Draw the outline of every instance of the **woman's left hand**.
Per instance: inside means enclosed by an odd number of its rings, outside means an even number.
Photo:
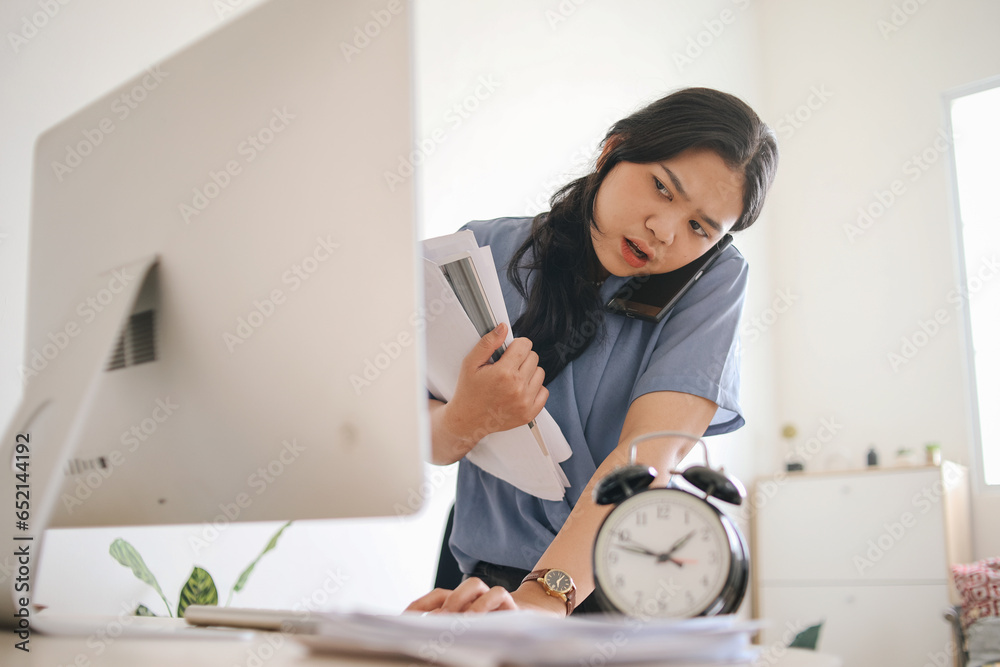
[[[489,587],[480,579],[473,577],[464,581],[455,590],[436,589],[414,601],[406,608],[406,612],[453,613],[481,613],[504,610],[529,610],[561,616],[565,616],[565,605],[557,599],[546,595],[540,587],[523,587],[512,594],[500,586]]]
[[[480,613],[503,610],[515,610],[519,608],[510,593],[500,586],[489,587],[480,579],[473,577],[464,581],[454,590],[437,588],[411,603],[404,611],[411,612],[456,613]]]

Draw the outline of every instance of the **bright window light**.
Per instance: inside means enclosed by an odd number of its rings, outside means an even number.
[[[978,436],[977,448],[986,484],[1000,486],[1000,264],[1000,207],[997,200],[997,185],[1000,180],[1000,83],[994,81],[994,87],[954,98],[951,103],[951,119],[955,142],[955,163],[966,292],[962,295],[967,307],[974,377],[974,398],[977,402]]]

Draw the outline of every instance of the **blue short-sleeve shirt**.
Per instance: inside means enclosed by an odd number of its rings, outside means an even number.
[[[739,403],[739,325],[747,282],[748,264],[736,248],[731,245],[662,321],[654,323],[605,312],[602,328],[588,348],[547,385],[549,395],[546,406],[570,444],[573,455],[561,465],[571,483],[562,501],[546,501],[522,492],[463,459],[459,464],[454,525],[449,544],[463,572],[469,573],[478,561],[530,570],[561,527],[599,465],[617,445],[628,408],[635,398],[654,391],[676,391],[704,397],[719,406],[705,435],[733,432],[744,424]],[[511,323],[517,320],[526,303],[507,278],[507,264],[531,231],[532,218],[503,218],[469,223],[463,229],[472,229],[480,246],[490,245]],[[629,279],[610,275],[600,290],[604,303]]]

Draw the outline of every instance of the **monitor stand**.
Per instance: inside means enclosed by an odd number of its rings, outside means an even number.
[[[158,261],[157,256],[149,256],[115,269],[133,277],[92,322],[78,326],[79,332],[68,340],[46,367],[27,383],[21,400],[0,442],[0,507],[5,518],[0,526],[0,553],[6,554],[0,562],[0,627],[13,629],[19,642],[29,638],[29,629],[36,629],[33,617],[38,610],[32,602],[45,529],[49,525],[61,486],[61,465],[75,449],[97,382],[128,319],[143,285]],[[110,272],[95,277],[83,284],[80,294],[84,297],[97,293],[109,283]],[[34,438],[30,430],[44,412],[45,418],[44,442]],[[72,313],[67,313],[66,321],[72,321]]]

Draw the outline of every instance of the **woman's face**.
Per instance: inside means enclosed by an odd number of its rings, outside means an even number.
[[[665,273],[684,266],[707,251],[736,223],[742,213],[743,175],[732,171],[715,152],[708,149],[690,149],[670,159],[658,163],[642,164],[619,162],[607,175],[600,186],[595,201],[595,228],[591,230],[593,245],[599,262],[608,273],[618,276],[629,276]]]

